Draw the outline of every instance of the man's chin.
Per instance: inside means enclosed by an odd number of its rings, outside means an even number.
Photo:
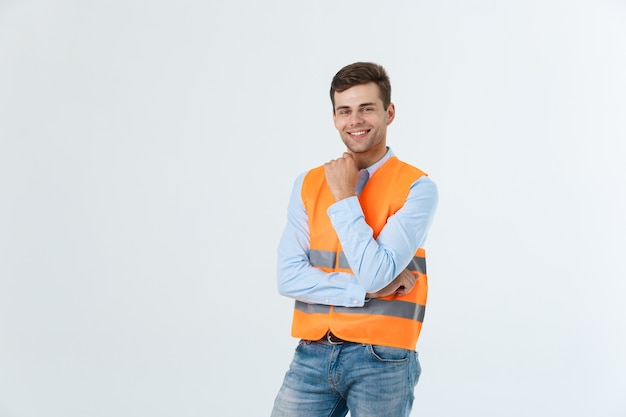
[[[366,152],[370,149],[366,144],[349,144],[351,145],[347,146],[349,152],[353,153],[354,154],[358,154]]]

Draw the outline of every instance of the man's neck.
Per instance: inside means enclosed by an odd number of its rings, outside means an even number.
[[[373,165],[377,162],[381,160],[386,154],[388,149],[385,145],[382,149],[378,149],[373,153],[369,153],[369,152],[353,154],[357,163],[357,166],[359,170],[368,168]]]

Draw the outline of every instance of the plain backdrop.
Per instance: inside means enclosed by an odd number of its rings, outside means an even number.
[[[131,417],[268,416],[297,341],[290,337],[292,301],[277,295],[275,280],[276,246],[286,218],[286,207],[293,180],[301,172],[339,156],[344,149],[332,124],[328,91],[331,78],[343,65],[364,60],[382,63],[390,74],[398,116],[388,131],[388,143],[399,157],[427,171],[440,187],[440,204],[427,244],[430,290],[429,306],[418,347],[423,368],[412,415],[425,417],[626,416],[626,303],[626,186],[626,3],[622,0],[518,0],[320,1],[0,0],[0,417]]]

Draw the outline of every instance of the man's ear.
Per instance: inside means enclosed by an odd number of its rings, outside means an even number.
[[[386,110],[388,118],[387,122],[387,126],[391,124],[395,117],[395,105],[392,103],[390,103],[387,110]]]

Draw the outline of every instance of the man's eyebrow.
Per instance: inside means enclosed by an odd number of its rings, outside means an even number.
[[[376,106],[376,103],[374,102],[366,102],[368,103],[363,103],[358,106],[359,107]],[[351,106],[344,105],[342,106],[338,106],[337,105],[336,110],[345,109],[349,109],[350,107]]]

